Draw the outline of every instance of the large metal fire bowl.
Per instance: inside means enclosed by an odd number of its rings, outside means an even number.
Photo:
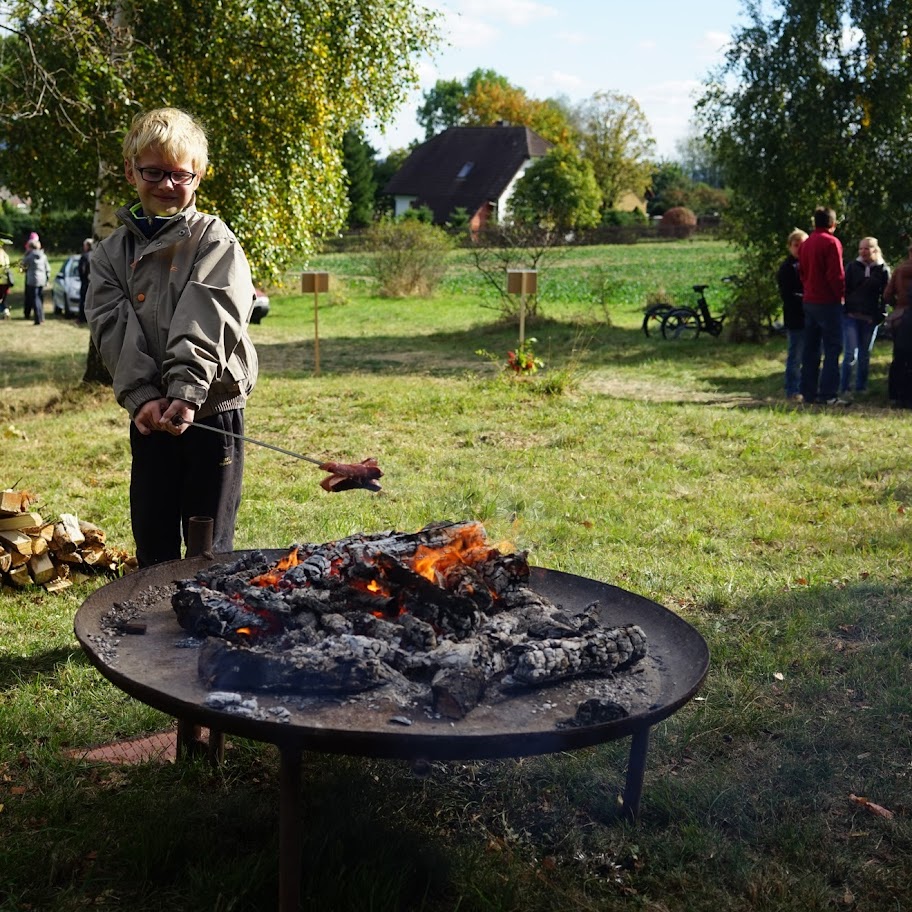
[[[709,668],[709,652],[703,637],[681,618],[653,601],[608,584],[554,570],[532,568],[531,588],[573,613],[597,601],[603,625],[638,624],[645,632],[649,655],[632,670],[600,681],[574,680],[484,701],[459,722],[410,711],[385,699],[301,698],[255,693],[259,707],[282,706],[287,712],[286,721],[254,719],[205,705],[209,692],[197,674],[198,649],[176,647],[186,637],[169,602],[172,581],[190,578],[213,562],[232,562],[248,552],[233,553],[175,561],[140,570],[101,587],[78,610],[74,625],[76,635],[91,662],[116,686],[137,699],[190,724],[206,726],[215,731],[276,744],[282,753],[280,910],[296,909],[298,862],[294,858],[296,824],[287,810],[298,790],[302,750],[417,761],[518,757],[576,749],[632,735],[623,810],[631,820],[638,815],[650,728],[682,707],[698,692]],[[630,714],[625,718],[594,725],[567,725],[582,701],[602,695],[626,706]],[[143,605],[136,619],[146,622],[145,635],[122,635],[112,648],[111,636],[102,623],[117,602]],[[288,549],[264,552],[277,561]]]

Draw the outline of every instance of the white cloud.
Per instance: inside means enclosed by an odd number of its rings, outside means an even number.
[[[446,51],[448,47],[463,50],[468,50],[488,47],[495,43],[499,35],[498,29],[481,19],[442,8],[443,22],[441,29],[443,39],[441,51]]]
[[[637,99],[643,106],[666,105],[673,106],[686,105],[689,109],[692,104],[695,92],[700,89],[701,83],[697,80],[672,80],[645,86],[637,93]]]
[[[727,33],[716,31],[707,31],[703,35],[698,43],[697,50],[703,54],[713,56],[720,56],[731,40],[731,36]]]
[[[557,71],[552,71],[546,80],[546,84],[552,87],[547,94],[551,95],[555,94],[554,90],[556,89],[558,93],[563,92],[571,94],[577,93],[585,87],[586,81],[576,75]]]
[[[576,45],[583,45],[592,42],[592,36],[581,32],[567,31],[559,31],[556,37],[565,44]]]
[[[530,0],[462,0],[460,5],[465,12],[471,16],[507,22],[511,26],[517,27],[524,26],[536,21],[558,15],[558,11],[550,6]]]

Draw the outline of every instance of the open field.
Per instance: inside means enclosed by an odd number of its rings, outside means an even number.
[[[639,825],[617,818],[628,743],[515,761],[434,764],[424,779],[397,762],[308,755],[304,772],[304,909],[463,912],[638,909],[659,912],[905,910],[912,894],[912,658],[910,556],[912,414],[885,407],[889,343],[874,347],[871,396],[847,409],[793,408],[782,401],[783,338],[743,347],[708,337],[685,344],[646,339],[639,329],[645,299],[662,289],[686,303],[691,283],[708,282],[712,310],[721,309],[720,277],[735,270],[734,254],[718,241],[571,250],[542,277],[541,317],[528,330],[548,367],[529,382],[512,382],[476,349],[505,354],[516,339],[460,252],[440,295],[429,301],[389,301],[374,296],[363,256],[337,255],[312,263],[335,277],[320,310],[321,376],[313,376],[313,300],[291,292],[273,296],[271,315],[252,331],[262,362],[261,380],[246,413],[250,436],[313,456],[346,460],[376,456],[385,472],[383,493],[324,494],[317,468],[250,446],[236,548],[277,547],[387,529],[412,530],[439,518],[483,520],[490,536],[529,550],[531,563],[606,581],[659,601],[692,623],[710,643],[712,669],[700,697],[654,729]],[[122,694],[89,666],[72,634],[72,617],[100,579],[52,596],[39,589],[0,592],[0,910],[268,910],[276,906],[278,792],[275,748],[231,739],[226,764],[106,766],[73,761],[64,752],[166,728],[172,721]],[[87,331],[51,317],[40,330],[19,318],[0,324],[0,487],[25,487],[38,494],[41,514],[72,512],[105,528],[112,543],[130,549],[127,426],[109,391],[81,386]],[[852,797],[865,797],[893,814],[880,817]]]

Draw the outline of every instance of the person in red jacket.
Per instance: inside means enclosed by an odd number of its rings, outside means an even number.
[[[818,207],[814,213],[814,231],[802,244],[799,251],[799,273],[803,288],[803,307],[805,319],[805,330],[801,377],[801,394],[805,403],[821,403],[831,405],[842,405],[847,403],[838,397],[839,377],[839,361],[842,350],[842,308],[845,286],[842,244],[835,236],[836,216],[832,208]],[[821,371],[821,353],[823,358],[823,366]]]

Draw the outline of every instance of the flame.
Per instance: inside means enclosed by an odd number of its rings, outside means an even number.
[[[252,628],[248,627],[238,628],[235,632],[236,634],[244,636],[250,636],[253,632]]]
[[[487,542],[483,526],[473,525],[461,530],[456,538],[449,543],[440,547],[419,546],[411,561],[411,568],[418,574],[437,584],[439,574],[443,574],[454,565],[465,565],[470,566],[486,559],[494,551]]]
[[[250,580],[250,584],[262,587],[277,587],[286,571],[298,565],[301,561],[299,560],[297,547],[292,547],[289,552],[265,573],[255,577]]]

